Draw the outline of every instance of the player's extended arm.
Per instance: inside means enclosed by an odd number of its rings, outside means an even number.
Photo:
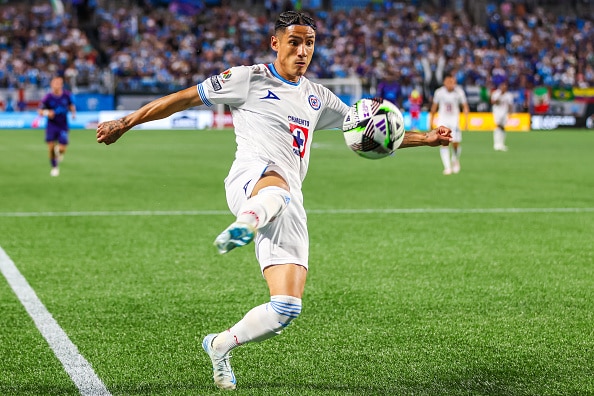
[[[437,103],[433,102],[430,109],[429,123],[429,127],[433,129],[434,117],[437,110]]]
[[[155,100],[147,104],[130,114],[117,120],[109,121],[100,123],[97,127],[97,142],[108,145],[115,142],[126,132],[135,126],[147,122],[165,118],[173,114],[186,109],[203,104],[197,92],[197,88],[193,86]]]
[[[451,141],[451,130],[444,126],[440,126],[426,133],[416,132],[406,132],[403,140],[399,148],[415,147],[420,146],[440,146],[442,145],[447,146]]]

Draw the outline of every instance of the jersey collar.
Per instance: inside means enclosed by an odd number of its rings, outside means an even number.
[[[267,64],[266,65],[269,70],[270,70],[273,75],[285,83],[295,86],[296,86],[300,85],[301,79],[301,78],[296,82],[292,82],[287,80],[280,75],[275,68],[273,63],[269,63]]]

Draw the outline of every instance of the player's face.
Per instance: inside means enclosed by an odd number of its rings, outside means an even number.
[[[453,91],[455,87],[456,83],[455,79],[452,77],[446,77],[444,81],[444,85],[448,91]]]
[[[291,82],[297,82],[302,75],[304,75],[311,61],[314,52],[315,36],[315,31],[310,26],[295,25],[291,25],[283,32],[279,32],[277,36],[272,36],[271,41],[271,48],[278,53],[274,64],[277,71],[282,77]]]
[[[61,78],[53,78],[50,83],[50,87],[53,93],[57,95],[59,95],[62,93],[63,85],[63,79]]]

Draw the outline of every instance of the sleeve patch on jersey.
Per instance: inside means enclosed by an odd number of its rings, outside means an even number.
[[[224,80],[229,80],[231,78],[232,74],[231,69],[228,69],[226,70],[220,74],[221,78]]]
[[[222,89],[222,86],[219,80],[218,76],[214,75],[210,78],[214,91],[218,91]]]

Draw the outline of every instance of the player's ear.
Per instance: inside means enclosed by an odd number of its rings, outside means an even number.
[[[271,35],[271,44],[270,44],[273,51],[278,52],[279,44],[279,39],[277,36],[273,35],[272,37]]]

